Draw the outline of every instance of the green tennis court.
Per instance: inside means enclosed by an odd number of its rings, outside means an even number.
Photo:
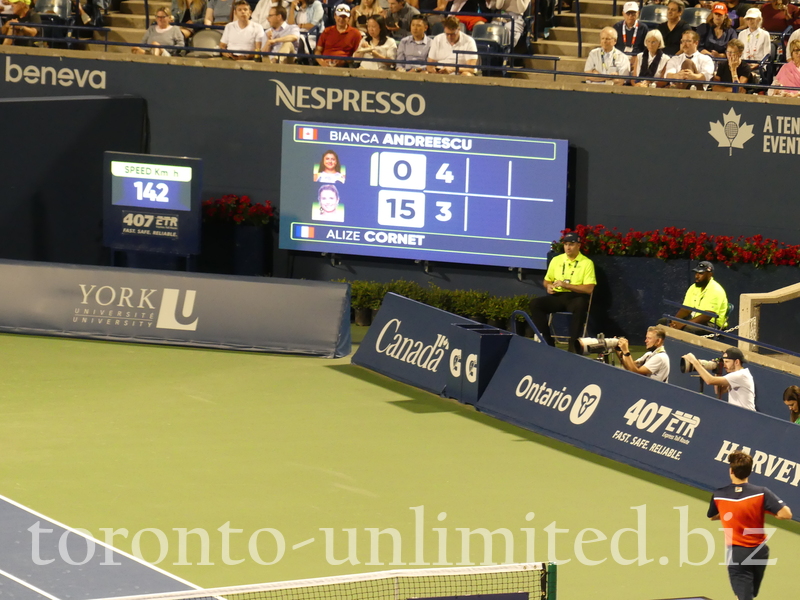
[[[337,360],[1,335],[0,354],[4,367],[0,429],[0,494],[101,539],[116,530],[113,546],[158,562],[160,567],[205,588],[409,567],[485,562],[481,530],[495,531],[492,561],[570,560],[559,568],[559,598],[566,600],[597,598],[653,599],[703,595],[713,599],[732,598],[724,566],[722,535],[706,518],[707,494],[590,454],[480,414],[453,401],[444,400]],[[794,563],[800,552],[800,527],[772,521],[779,528],[769,546],[779,563],[768,568],[761,596],[768,598],[794,597]],[[681,530],[703,529],[714,541],[714,553],[703,565],[681,565]],[[683,534],[687,561],[704,562],[708,546],[702,533]],[[727,483],[724,464],[714,485]],[[364,332],[354,329],[356,342]]]

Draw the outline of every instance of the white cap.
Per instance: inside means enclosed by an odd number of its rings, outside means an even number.
[[[746,13],[744,17],[744,18],[761,19],[762,19],[762,15],[761,11],[757,8],[750,8]]]
[[[626,2],[623,7],[623,14],[625,14],[629,12],[639,12],[639,7],[638,3],[634,2]]]

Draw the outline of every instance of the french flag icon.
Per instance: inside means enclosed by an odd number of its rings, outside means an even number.
[[[316,128],[308,127],[298,127],[298,140],[305,140],[312,141],[318,139],[318,131]]]
[[[315,239],[315,229],[313,226],[299,225],[295,225],[295,237],[303,239]]]

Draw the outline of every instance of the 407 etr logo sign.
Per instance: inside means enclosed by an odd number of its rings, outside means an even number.
[[[745,143],[752,138],[754,134],[752,132],[753,126],[746,123],[740,124],[741,116],[736,114],[732,108],[727,114],[723,114],[723,122],[709,122],[710,128],[709,133],[718,143],[719,147],[727,147],[731,157],[733,148],[742,149]]]

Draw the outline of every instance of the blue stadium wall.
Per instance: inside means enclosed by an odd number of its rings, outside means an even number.
[[[146,99],[150,123],[150,152],[204,158],[205,197],[234,193],[276,202],[279,196],[281,121],[291,119],[568,139],[571,148],[569,186],[574,222],[640,229],[658,228],[670,225],[731,236],[759,234],[800,244],[800,203],[795,202],[797,154],[800,149],[800,105],[787,99],[767,103],[764,97],[735,98],[728,95],[638,89],[625,92],[606,86],[538,84],[522,80],[477,79],[469,82],[450,77],[333,73],[319,69],[184,60],[169,64],[117,54],[67,52],[58,57],[41,50],[12,49],[1,54],[0,98],[131,94]],[[430,275],[411,262],[347,257],[339,266],[318,255],[275,253],[274,275],[318,279],[351,278],[432,280],[446,287],[476,287],[504,294],[539,293],[541,273],[529,273],[520,281],[506,269],[435,265]],[[42,115],[38,133],[46,140],[69,115]],[[384,91],[391,96],[390,112],[383,114],[375,96]],[[731,121],[737,123],[737,137],[729,139],[721,127]]]

